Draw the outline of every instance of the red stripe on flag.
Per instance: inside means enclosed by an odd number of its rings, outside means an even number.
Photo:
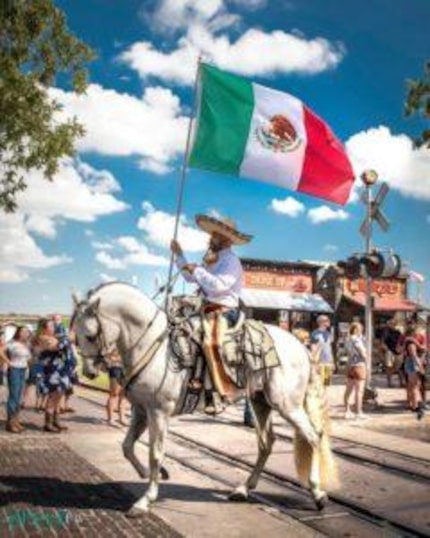
[[[354,173],[352,167],[342,143],[335,136],[329,126],[304,105],[304,118],[307,135],[307,145],[301,179],[296,190],[343,205],[347,202],[354,180]]]

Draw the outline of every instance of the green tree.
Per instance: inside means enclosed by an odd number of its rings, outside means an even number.
[[[49,97],[48,90],[55,82],[57,76],[61,76],[62,85],[81,93],[85,90],[87,82],[86,64],[93,58],[92,50],[69,31],[65,15],[51,0],[0,0],[0,209],[10,213],[17,208],[16,194],[26,188],[25,173],[32,169],[41,169],[47,179],[51,179],[57,170],[60,157],[74,154],[74,146],[76,139],[84,134],[84,129],[74,118],[60,121],[55,116],[61,105]]]
[[[428,120],[430,119],[430,60],[427,61],[422,79],[412,80],[407,80],[407,99],[405,105],[405,110],[406,116],[411,116],[416,114]],[[417,147],[425,146],[430,149],[430,129],[426,127],[415,141]]]

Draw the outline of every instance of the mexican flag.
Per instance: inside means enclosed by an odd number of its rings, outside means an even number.
[[[200,64],[199,106],[193,141],[188,161],[189,166],[216,172],[256,179],[341,204],[346,204],[354,179],[352,167],[342,143],[336,138],[329,126],[298,99],[286,93],[259,85],[206,64]]]

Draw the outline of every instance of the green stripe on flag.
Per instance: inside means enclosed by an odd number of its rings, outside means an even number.
[[[197,130],[189,159],[189,166],[228,174],[239,175],[240,166],[244,157],[254,105],[254,98],[252,84],[243,78],[221,71],[207,64],[202,64],[200,69],[200,97]]]

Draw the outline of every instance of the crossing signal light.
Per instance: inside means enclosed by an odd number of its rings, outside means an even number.
[[[400,274],[402,267],[402,263],[400,257],[396,254],[390,252],[386,253],[376,251],[362,256],[362,262],[366,272],[371,278],[385,278],[396,277]]]
[[[352,279],[358,279],[361,275],[361,256],[353,255],[355,256],[350,256],[346,261],[342,260],[337,262],[337,266],[342,269],[346,277]]]
[[[403,274],[404,270],[401,259],[398,255],[391,252],[372,251],[374,252],[367,254],[357,254],[349,257],[345,260],[338,261],[337,266],[343,270],[345,276],[350,279],[356,279],[367,275],[373,278],[393,278]]]

